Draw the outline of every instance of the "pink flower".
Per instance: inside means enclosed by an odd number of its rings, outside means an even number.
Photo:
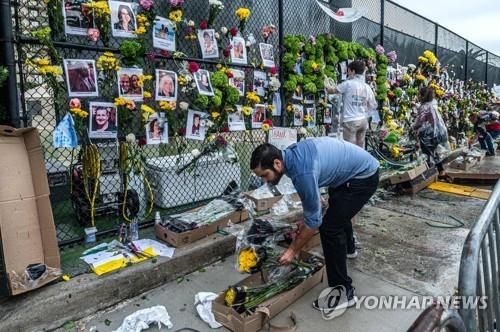
[[[131,102],[127,103],[127,108],[130,110],[135,110],[136,108],[136,106],[134,101],[129,101]]]
[[[192,62],[189,63],[189,65],[188,70],[192,73],[196,73],[200,68],[198,64],[197,63],[192,61]]]
[[[270,70],[271,75],[273,75],[273,76],[277,74],[278,70],[276,67],[272,67]]]
[[[228,58],[230,55],[230,51],[228,49],[224,49],[223,52],[224,57]]]
[[[170,0],[170,4],[174,7],[176,7],[181,6],[184,2],[184,0]]]
[[[379,55],[383,55],[385,52],[385,50],[383,46],[381,45],[377,45],[375,48],[376,53]]]
[[[81,104],[80,99],[76,98],[72,98],[74,99],[71,99],[69,103],[69,107],[72,109],[77,108],[75,109],[81,108]]]
[[[140,0],[139,2],[141,7],[145,10],[148,11],[153,7],[153,2],[150,0]]]
[[[146,58],[151,61],[154,61],[156,56],[155,52],[149,52],[146,54]]]
[[[394,51],[390,51],[392,52],[388,52],[387,55],[389,62],[393,63],[394,62],[397,60],[397,53]]]
[[[88,36],[89,39],[93,41],[97,41],[98,40],[100,35],[100,31],[97,29],[93,28],[89,28],[87,32]]]
[[[229,32],[230,32],[231,36],[235,37],[237,35],[238,31],[239,30],[235,27],[232,27]]]

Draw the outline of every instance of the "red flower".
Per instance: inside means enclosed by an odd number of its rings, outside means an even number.
[[[331,126],[330,124],[325,124],[325,128],[328,132],[330,130]]]
[[[395,81],[397,82],[394,82],[393,86],[394,84],[394,87],[400,87],[400,85],[399,81]]]
[[[239,30],[235,27],[232,27],[229,31],[232,36],[235,37],[237,35],[238,31]]]
[[[228,70],[227,72],[226,70],[226,74],[228,78],[233,78],[234,76],[234,75],[232,71]]]
[[[395,97],[395,95],[393,91],[389,91],[388,96],[390,99],[396,98]]]
[[[273,75],[276,75],[278,71],[279,70],[275,67],[273,67],[270,69],[270,73]]]
[[[165,50],[161,50],[160,52],[160,56],[161,55],[165,57],[169,57],[171,56],[170,52],[169,52]]]
[[[230,55],[230,50],[226,49],[224,49],[223,52],[224,57],[228,58]]]
[[[147,141],[145,137],[143,137],[138,140],[138,145],[141,147],[147,144]]]
[[[229,128],[228,127],[224,127],[223,130],[224,133],[228,133],[229,132]]]
[[[208,22],[204,20],[203,19],[200,23],[200,29],[203,30],[207,29],[208,27]]]
[[[274,125],[273,124],[273,123],[272,119],[267,119],[263,121],[263,124],[268,124],[270,126]]]
[[[178,133],[180,136],[184,136],[186,133],[186,128],[182,127],[184,128],[180,128],[178,132]]]
[[[195,62],[191,61],[189,64],[188,70],[192,73],[196,73],[200,68],[198,64]]]

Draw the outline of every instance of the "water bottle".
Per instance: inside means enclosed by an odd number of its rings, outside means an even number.
[[[159,211],[156,211],[155,216],[155,225],[159,225],[162,221],[161,216]]]
[[[132,221],[130,224],[129,228],[130,228],[129,234],[130,236],[130,241],[135,241],[139,239],[139,226],[137,221]]]

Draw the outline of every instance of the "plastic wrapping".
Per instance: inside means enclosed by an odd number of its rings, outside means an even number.
[[[30,264],[26,269],[21,275],[18,274],[14,271],[11,272],[11,282],[12,288],[17,289],[22,289],[29,290],[37,288],[39,283],[42,282],[48,278],[58,277],[62,275],[61,269],[50,267],[44,264]]]

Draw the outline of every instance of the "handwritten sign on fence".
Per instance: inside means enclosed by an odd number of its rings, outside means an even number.
[[[282,150],[286,148],[292,144],[297,142],[297,129],[288,128],[274,127],[269,132],[269,143],[273,145]]]

